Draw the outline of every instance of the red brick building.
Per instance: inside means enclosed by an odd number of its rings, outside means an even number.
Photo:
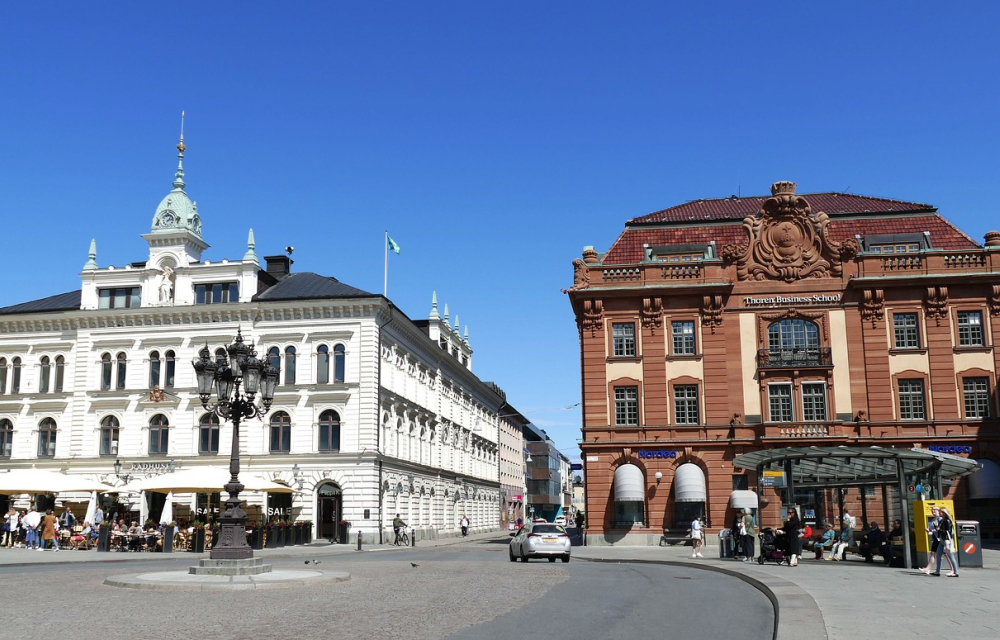
[[[764,448],[816,446],[936,447],[981,461],[983,470],[946,488],[944,497],[955,500],[959,518],[981,519],[985,537],[1000,536],[1000,407],[996,393],[1000,338],[1000,233],[990,231],[982,246],[926,204],[836,193],[796,195],[794,182],[773,184],[770,196],[698,200],[632,219],[605,254],[588,247],[574,264],[574,284],[568,291],[580,333],[583,401],[582,455],[585,469],[588,544],[655,544],[665,528],[681,534],[696,515],[704,516],[711,532],[729,525],[733,492],[758,487],[754,473],[732,467],[735,455]],[[860,489],[836,497],[829,491],[811,491],[793,500],[818,521],[836,516],[840,500],[857,515]],[[762,524],[774,526],[782,498],[769,488],[774,507],[760,512]]]

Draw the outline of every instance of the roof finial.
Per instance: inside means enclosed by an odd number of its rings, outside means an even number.
[[[90,244],[89,253],[89,258],[82,269],[87,270],[96,270],[99,268],[96,262],[96,257],[97,253],[96,246],[96,240],[92,239]]]
[[[444,310],[444,319],[446,324],[448,324],[449,316],[449,310],[448,305],[449,304],[445,303]]]
[[[183,133],[185,113],[186,112],[182,111],[181,118],[181,127],[180,140],[177,146],[179,152],[178,159],[178,167],[175,176],[175,180],[172,185],[178,190],[183,190],[185,183],[183,180],[184,172],[182,164],[184,154],[186,147],[184,144],[184,137]]]
[[[254,251],[255,247],[255,239],[252,227],[249,231],[248,238],[247,250],[243,258],[244,261],[252,261],[257,262],[258,259]]]
[[[432,308],[429,315],[429,319],[438,319],[440,318],[437,307],[437,300],[436,291],[432,291]]]
[[[455,319],[455,324],[454,329],[456,334],[460,334],[460,328],[459,317],[457,313]]]
[[[465,326],[464,337],[464,343],[469,346],[469,330],[468,325]]]

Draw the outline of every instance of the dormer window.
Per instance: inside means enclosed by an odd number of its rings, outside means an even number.
[[[699,262],[715,258],[715,246],[710,244],[680,244],[678,245],[652,246],[645,246],[646,261],[677,264]]]
[[[907,233],[905,234],[872,234],[860,239],[863,251],[884,255],[911,254],[918,253],[922,251],[932,249],[929,233]]]
[[[99,290],[99,309],[140,308],[140,287],[132,287],[130,288],[111,288]]]
[[[228,283],[215,283],[199,284],[195,285],[195,304],[219,304],[239,301],[239,294],[237,282],[230,282]]]

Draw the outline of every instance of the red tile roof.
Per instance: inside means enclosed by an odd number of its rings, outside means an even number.
[[[746,216],[756,214],[765,200],[771,196],[734,197],[729,198],[696,200],[629,220],[626,225],[666,223],[683,223],[697,221],[743,220]],[[937,211],[932,205],[865,196],[830,192],[831,193],[799,194],[807,200],[813,213],[824,212],[831,216],[846,214],[872,213],[928,212]]]

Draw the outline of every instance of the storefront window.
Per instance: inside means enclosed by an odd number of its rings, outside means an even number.
[[[644,516],[644,503],[639,501],[620,501],[615,503],[615,522],[616,526],[623,526],[644,525],[645,521]]]
[[[690,526],[691,522],[697,518],[705,518],[705,502],[678,502],[676,505],[676,519],[675,526],[686,528]]]

